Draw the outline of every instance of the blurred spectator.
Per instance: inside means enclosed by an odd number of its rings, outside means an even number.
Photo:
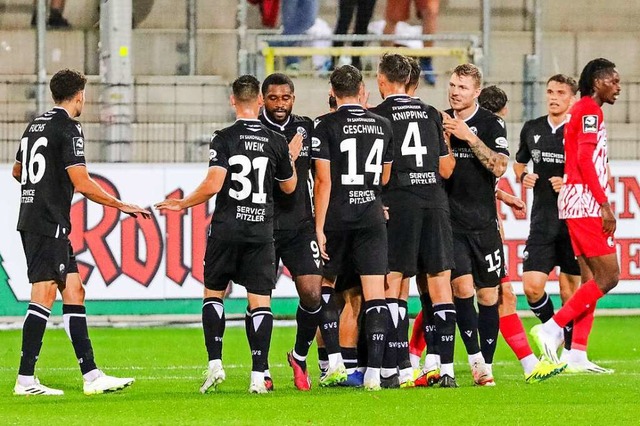
[[[347,34],[355,11],[357,7],[355,22],[354,34],[362,35],[367,34],[367,29],[375,8],[376,0],[339,0],[338,18],[335,30],[335,34]],[[359,70],[362,70],[362,64],[359,56],[354,56],[352,60],[351,64]],[[363,46],[365,42],[357,41],[352,43],[353,46]],[[345,42],[334,42],[333,46],[343,46]],[[333,58],[333,62],[331,68],[333,69],[338,58]]]
[[[408,20],[410,16],[410,8],[411,0],[387,0],[385,16],[386,23],[384,31],[384,34],[394,34],[396,25],[399,22]],[[423,34],[435,34],[437,27],[437,20],[440,0],[412,0],[415,3],[417,16],[422,20],[422,24]],[[425,82],[430,85],[435,85],[436,80],[431,57],[420,58],[421,68]],[[433,41],[426,41],[423,46],[428,47],[433,46]]]
[[[49,16],[47,22],[47,26],[54,29],[57,28],[69,28],[71,27],[68,21],[63,17],[63,13],[65,5],[66,0],[50,0],[49,11]],[[36,18],[37,4],[37,0],[34,0],[34,12],[32,16],[31,26],[34,27],[37,25]]]
[[[250,4],[258,5],[260,9],[261,18],[263,26],[270,28],[274,28],[276,26],[277,22],[278,13],[280,9],[280,0],[248,0]]]
[[[283,27],[283,35],[302,35],[314,25],[318,11],[318,0],[282,0],[281,19]],[[299,69],[299,57],[286,57],[286,71],[291,72],[297,72]],[[289,46],[299,45],[299,42],[284,42],[278,45]]]

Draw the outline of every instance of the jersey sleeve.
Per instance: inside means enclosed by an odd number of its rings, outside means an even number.
[[[312,159],[317,160],[323,160],[330,161],[329,135],[328,129],[327,122],[323,120],[319,121],[316,119],[315,127],[312,133],[312,141],[311,145],[312,151]]]
[[[217,131],[212,134],[209,149],[209,167],[220,167],[226,169],[228,169],[229,152],[228,147],[227,137],[226,133]]]
[[[531,159],[531,154],[527,142],[529,124],[527,121],[524,125],[521,131],[520,136],[519,146],[518,150],[516,154],[516,163],[527,164]]]
[[[383,155],[383,163],[392,163],[394,158],[394,151],[395,147],[393,131],[391,123],[386,117],[384,120],[385,129],[384,131],[386,135],[388,135],[389,140],[388,143],[387,148]]]
[[[435,123],[438,135],[439,143],[440,157],[444,157],[449,155],[449,151],[448,147],[444,138],[444,132],[443,128],[442,117],[439,111],[434,108],[429,112]]]
[[[579,123],[581,127],[578,133],[578,167],[584,183],[588,186],[597,202],[601,204],[607,201],[607,197],[605,192],[600,183],[594,164],[594,155],[598,142],[598,130],[603,119],[601,111],[595,110],[589,110],[579,116],[580,121]]]
[[[495,117],[491,126],[490,129],[487,140],[482,140],[489,148],[495,152],[508,156],[510,155],[508,148],[508,144],[506,128],[504,121],[500,117]]]
[[[70,123],[62,128],[61,141],[61,151],[63,163],[66,169],[77,165],[86,165],[84,150],[84,136],[80,124],[76,122],[68,122]]]
[[[288,180],[292,178],[294,173],[291,158],[289,152],[288,145],[285,137],[280,135],[276,135],[274,136],[278,141],[277,157],[276,164],[275,179],[279,181],[284,181]]]

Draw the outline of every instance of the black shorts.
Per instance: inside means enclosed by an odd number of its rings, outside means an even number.
[[[278,230],[274,231],[276,263],[281,259],[284,265],[291,273],[294,279],[299,276],[308,275],[321,275],[322,267],[322,261],[314,230],[311,226],[296,230]]]
[[[455,267],[452,271],[452,279],[469,274],[473,276],[474,283],[477,288],[489,288],[498,286],[504,273],[504,256],[503,247],[498,228],[476,233],[453,233],[454,247],[454,257]]]
[[[352,271],[359,275],[386,275],[389,271],[387,266],[388,262],[387,232],[385,224],[380,224],[369,227],[354,229],[325,232],[326,238],[326,251],[330,259],[324,263],[323,275],[330,279],[345,273]]]
[[[435,274],[453,268],[453,239],[449,212],[444,209],[433,209],[417,206],[413,203],[402,203],[393,201],[388,203],[389,211],[389,220],[387,224],[389,253],[389,270],[396,272],[402,272],[405,277],[423,273]]]
[[[52,280],[60,284],[65,283],[67,274],[72,273],[77,273],[78,269],[76,261],[70,241],[66,239],[59,239],[25,231],[20,231],[24,251],[27,265],[27,274],[30,283],[33,283]]]
[[[225,291],[230,280],[245,287],[247,292],[259,295],[270,295],[275,286],[276,278],[274,243],[255,243],[228,241],[210,237],[207,241],[204,266],[204,284],[207,289],[218,291]]]
[[[361,281],[360,276],[353,271],[353,268],[346,268],[352,270],[342,274],[338,276],[335,281],[335,292],[340,293],[357,287],[361,287]]]
[[[562,222],[559,231],[553,240],[543,237],[548,236],[548,231],[544,229],[536,229],[532,228],[523,255],[523,272],[534,271],[549,274],[555,266],[559,266],[562,273],[580,276],[580,268],[572,247],[568,230],[565,223]]]

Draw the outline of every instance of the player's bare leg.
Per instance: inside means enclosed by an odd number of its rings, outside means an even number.
[[[384,280],[384,275],[362,275],[361,277],[363,294],[365,302],[364,309],[364,330],[367,340],[367,368],[364,379],[364,387],[368,390],[380,390],[380,370],[382,366],[386,337],[389,312],[385,301]]]
[[[362,306],[362,291],[360,286],[347,289],[340,293],[345,302],[340,314],[339,333],[340,346],[347,373],[347,380],[339,385],[354,387],[360,387],[363,385],[365,365],[359,365],[360,354],[358,352],[359,330],[359,317]]]
[[[384,388],[395,388],[399,387],[398,364],[398,349],[399,337],[398,333],[399,307],[399,300],[403,276],[401,272],[393,271],[386,275],[385,284],[385,296],[386,302],[389,312],[387,327],[386,342],[381,371],[381,386]]]

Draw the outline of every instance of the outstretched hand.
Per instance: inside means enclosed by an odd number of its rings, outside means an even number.
[[[165,199],[165,200],[154,205],[154,207],[158,210],[165,210],[178,211],[183,210],[182,204],[182,200],[180,199]]]
[[[139,213],[143,218],[148,219],[151,217],[151,212],[136,205],[128,203],[123,203],[119,210],[135,218],[136,218]]]

